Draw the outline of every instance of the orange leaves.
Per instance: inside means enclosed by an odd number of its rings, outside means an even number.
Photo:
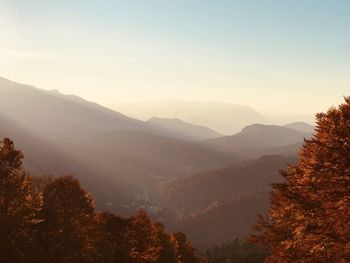
[[[256,240],[268,244],[271,250],[271,255],[266,262],[350,262],[350,253],[349,249],[350,235],[350,153],[349,149],[350,141],[350,96],[337,108],[331,108],[328,112],[317,115],[317,122],[316,133],[312,139],[306,140],[299,154],[300,160],[298,165],[288,167],[287,171],[282,171],[281,175],[287,180],[283,183],[273,185],[268,224],[259,219],[255,228],[258,232]]]
[[[186,240],[185,235],[177,235],[171,236],[165,231],[164,226],[158,223],[153,223],[146,213],[141,210],[133,217],[125,219],[109,213],[96,214],[93,200],[90,194],[81,187],[78,181],[71,176],[66,176],[54,178],[48,177],[29,177],[24,173],[21,160],[23,156],[20,151],[16,150],[12,141],[5,138],[0,144],[0,263],[35,263],[39,262],[62,263],[92,263],[96,262],[111,263],[196,263],[200,260],[195,256],[193,247]]]

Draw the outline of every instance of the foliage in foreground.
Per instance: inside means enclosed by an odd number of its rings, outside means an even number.
[[[317,114],[317,124],[313,138],[306,141],[299,153],[299,161],[297,165],[289,166],[287,170],[280,172],[286,182],[273,185],[269,215],[267,220],[260,216],[255,228],[258,232],[252,236],[252,240],[266,245],[270,248],[271,254],[265,262],[350,262],[350,97],[347,97],[344,104],[336,108],[332,108],[326,113]]]
[[[183,233],[168,234],[160,223],[153,223],[145,212],[141,210],[138,214],[130,218],[122,218],[110,213],[96,213],[93,200],[88,192],[81,188],[79,182],[70,176],[66,176],[45,180],[41,180],[27,176],[22,167],[22,153],[15,149],[13,142],[6,138],[0,144],[0,257],[2,263],[36,263],[40,262],[61,263],[91,263],[95,262],[108,263],[150,263],[154,262],[165,263],[196,263],[202,261],[195,254],[194,248],[188,243]]]
[[[207,250],[205,254],[208,261],[208,263],[260,263],[264,261],[268,254],[268,252],[266,248],[261,247],[254,244],[245,242],[242,243],[237,239],[231,243],[223,244],[219,246],[215,246]]]

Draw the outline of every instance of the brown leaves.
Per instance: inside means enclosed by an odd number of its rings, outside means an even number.
[[[5,138],[0,144],[0,262],[5,263],[35,263],[40,262],[63,263],[91,263],[95,262],[112,263],[196,263],[200,261],[195,255],[192,245],[187,242],[184,234],[169,235],[162,224],[152,222],[148,215],[142,210],[130,218],[122,218],[110,213],[96,214],[93,200],[90,194],[81,187],[78,181],[71,176],[55,177],[30,177],[24,173],[21,160],[23,156],[21,152],[15,149],[13,142]]]
[[[317,114],[317,122],[316,133],[312,139],[306,140],[299,154],[300,160],[298,165],[288,167],[287,171],[282,171],[281,175],[287,180],[283,183],[273,185],[273,190],[271,196],[271,204],[268,223],[260,217],[254,229],[258,232],[253,237],[253,241],[262,242],[270,246],[271,255],[266,262],[350,262],[349,244],[350,240],[350,152],[349,148],[350,142],[350,96],[338,109],[332,108],[326,113]]]

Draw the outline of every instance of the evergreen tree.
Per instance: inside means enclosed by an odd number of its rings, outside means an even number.
[[[269,215],[266,222],[261,216],[254,228],[259,232],[251,237],[254,241],[261,242],[269,246],[271,250],[271,255],[266,262],[350,262],[350,98],[345,98],[345,103],[336,108],[332,108],[326,113],[317,114],[317,124],[313,138],[306,141],[299,153],[299,161],[297,165],[290,165],[287,170],[280,172],[286,182],[273,185]]]

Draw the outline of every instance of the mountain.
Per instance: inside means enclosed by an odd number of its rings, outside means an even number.
[[[303,132],[312,133],[314,132],[315,127],[307,123],[303,122],[295,122],[288,124],[284,125],[284,127],[290,128],[295,130]]]
[[[22,125],[31,131],[42,134],[40,136],[62,134],[68,131],[72,133],[78,125],[81,128],[95,129],[105,131],[128,130],[137,130],[146,132],[169,138],[174,138],[182,140],[194,139],[195,135],[194,130],[184,129],[177,131],[172,131],[168,127],[160,125],[156,122],[145,122],[131,118],[92,102],[89,102],[79,97],[72,95],[64,95],[55,90],[51,91],[41,90],[31,86],[16,83],[0,77],[0,113],[5,116],[9,116],[11,120]],[[199,132],[206,133],[198,128]],[[64,122],[64,126],[60,125]],[[41,132],[45,129],[45,133]]]
[[[289,157],[273,156],[250,160],[243,159],[251,156],[258,157],[269,152],[285,152],[293,154],[304,137],[310,135],[287,127],[267,125],[250,125],[235,135],[194,142],[196,136],[213,133],[210,129],[194,126],[183,121],[158,119],[145,122],[135,119],[75,96],[61,94],[57,91],[47,91],[0,78],[0,137],[10,137],[15,141],[16,147],[22,150],[25,156],[24,163],[26,170],[35,175],[54,175],[73,174],[94,197],[98,209],[116,212],[121,215],[127,215],[142,207],[175,231],[186,231],[197,245],[203,246],[246,235],[256,213],[264,213],[268,198],[269,184],[279,179],[275,175],[278,168],[283,168]]]
[[[78,166],[73,161],[49,142],[44,140],[33,134],[21,126],[16,124],[4,117],[0,115],[0,138],[9,137],[15,141],[16,145],[24,154],[24,166],[30,171],[35,174],[39,173],[42,174],[69,174],[72,168]]]
[[[209,139],[223,136],[213,130],[203,126],[190,124],[179,119],[173,118],[174,119],[153,117],[147,121],[147,123],[164,131],[167,131],[168,134],[172,134],[172,137],[175,138],[191,141],[196,141]]]
[[[271,123],[256,111],[248,106],[240,105],[236,105],[229,103],[225,103],[213,101],[189,101],[167,100],[165,101],[147,101],[124,103],[120,103],[112,108],[125,113],[136,118],[146,120],[155,116],[162,118],[177,118],[189,123],[202,126],[208,127],[220,133],[221,134],[230,135],[239,131],[245,126],[254,123]]]
[[[265,155],[274,155],[289,156],[293,156],[297,154],[300,148],[303,144],[303,141],[299,141],[301,142],[285,145],[283,146],[266,148],[250,150],[246,152],[243,156],[243,157],[248,158],[258,158]]]
[[[181,140],[174,139],[164,130],[164,136],[159,135],[160,129],[144,122],[137,120],[74,96],[63,95],[55,91],[47,91],[20,84],[4,79],[0,79],[0,113],[1,117],[0,136],[14,138],[17,147],[23,150],[26,157],[24,166],[34,174],[56,174],[71,173],[80,179],[83,184],[95,197],[98,207],[104,209],[106,203],[114,203],[114,209],[128,206],[156,184],[168,178],[175,176],[182,176],[210,169],[226,166],[236,162],[236,158],[230,155],[205,148],[199,145]]]
[[[290,123],[301,122],[307,123],[308,124],[315,125],[315,121],[316,121],[314,113],[300,114],[292,114],[294,113],[288,114],[279,113],[275,110],[273,114],[266,112],[264,114],[265,117],[273,123],[278,125],[282,125]]]
[[[253,124],[245,127],[242,131],[234,135],[211,139],[200,142],[200,145],[223,152],[235,154],[245,158],[250,157],[255,157],[263,155],[272,154],[277,149],[282,149],[285,147],[292,147],[302,142],[304,138],[309,138],[312,133],[298,131],[290,128],[274,125]],[[278,150],[275,153],[279,153]]]
[[[33,131],[43,133],[40,135],[50,135],[50,133],[58,133],[67,131],[72,126],[84,128],[92,128],[102,130],[120,130],[131,129],[142,130],[144,127],[144,123],[135,119],[130,118],[117,112],[112,111],[95,103],[89,102],[75,96],[63,95],[56,91],[49,91],[41,90],[31,86],[19,84],[0,77],[0,111],[3,116],[7,116],[12,120]],[[63,128],[62,123],[66,124]]]
[[[255,221],[257,214],[266,214],[268,205],[270,187],[271,183],[279,182],[283,179],[277,175],[279,169],[286,168],[288,163],[292,163],[296,161],[296,157],[286,157],[274,155],[245,161],[232,166],[220,169],[208,171],[191,176],[174,178],[159,184],[155,189],[151,196],[160,201],[162,205],[172,209],[178,213],[178,219],[174,222],[167,222],[175,231],[185,231],[192,241],[201,248],[232,240],[235,238],[245,238],[251,230],[251,226]]]

